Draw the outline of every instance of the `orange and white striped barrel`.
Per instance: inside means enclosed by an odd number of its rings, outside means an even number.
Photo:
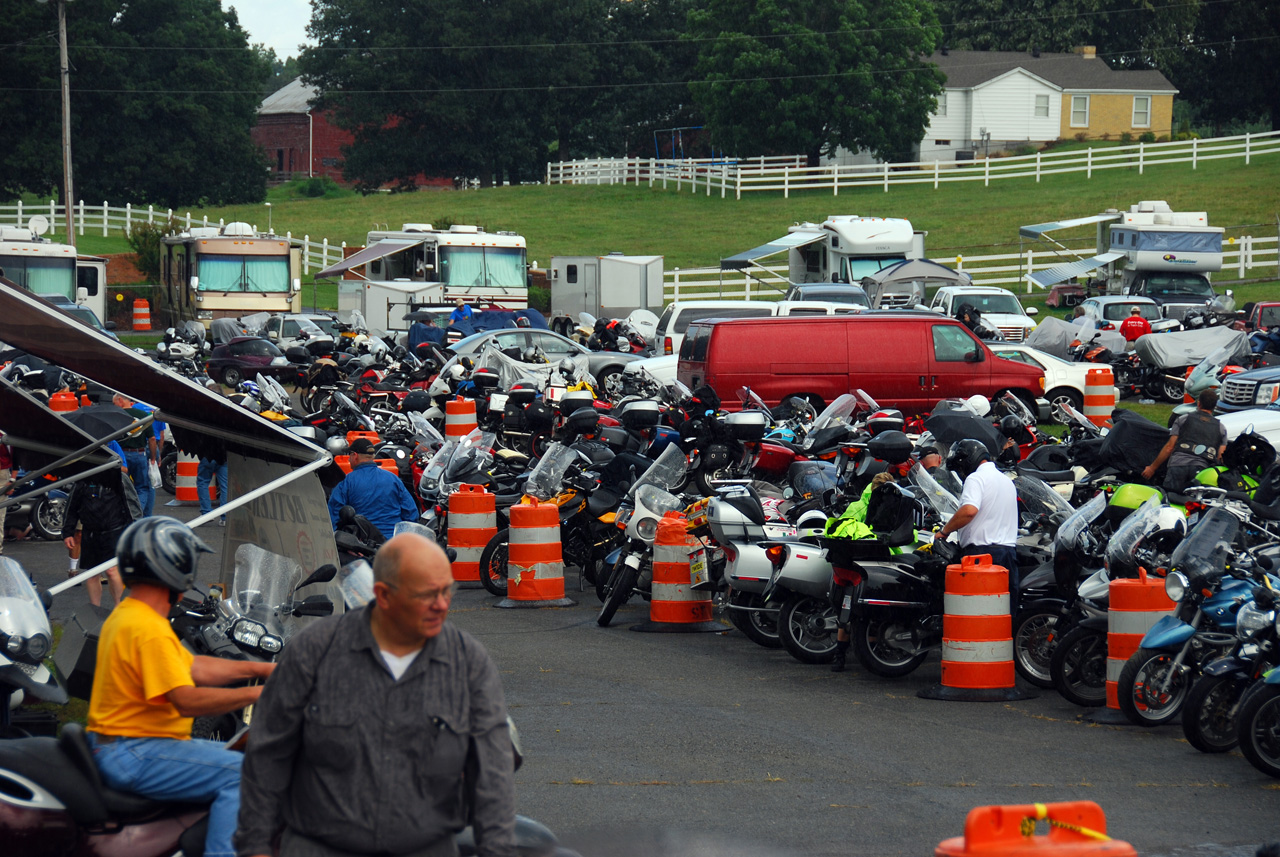
[[[574,602],[565,596],[564,575],[561,545],[559,508],[556,504],[534,501],[512,506],[509,511],[508,576],[508,597],[497,603],[497,607],[571,606]]]
[[[175,492],[175,499],[166,505],[199,505],[199,499],[196,485],[199,465],[199,458],[179,451],[176,469]]]
[[[960,565],[948,565],[945,578],[941,683],[937,687],[920,691],[918,695],[924,698],[966,701],[992,701],[1022,698],[1023,694],[1017,691],[1013,658],[1012,622],[1007,569],[993,564],[991,555],[964,557]]]
[[[1006,857],[1136,857],[1136,851],[1129,843],[1110,839],[1106,834],[1106,818],[1100,806],[1087,800],[1060,803],[977,807],[967,814],[963,836],[944,840],[935,848],[935,857],[976,857],[989,854]],[[1037,822],[1046,822],[1046,835],[1034,836]]]
[[[132,318],[132,328],[136,331],[147,331],[151,329],[150,313],[148,301],[141,299],[137,299],[133,301]]]
[[[1109,425],[1111,415],[1116,403],[1116,392],[1111,367],[1100,367],[1095,369],[1088,369],[1084,394],[1084,416],[1097,426]]]
[[[76,410],[80,407],[76,396],[72,393],[64,391],[60,391],[52,395],[49,400],[49,407],[53,412],[64,413]]]
[[[691,550],[699,545],[698,541],[688,534],[685,516],[679,512],[668,512],[659,522],[653,549],[652,584],[649,621],[631,628],[638,631],[726,631],[724,627],[712,621],[712,605],[710,592],[694,591],[691,569]]]
[[[1119,579],[1110,581],[1108,615],[1108,653],[1106,679],[1106,706],[1118,710],[1118,678],[1127,661],[1138,649],[1144,636],[1160,619],[1174,610],[1177,605],[1166,595],[1163,578],[1147,576],[1143,569],[1138,579]]]
[[[496,520],[496,497],[482,486],[463,484],[448,498],[448,546],[456,550],[456,558],[452,564],[454,581],[476,583],[480,581],[480,557],[484,548],[497,532]]]
[[[460,440],[478,427],[475,401],[458,395],[457,399],[445,402],[445,434],[446,440]]]

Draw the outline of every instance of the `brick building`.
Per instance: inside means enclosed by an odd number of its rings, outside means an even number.
[[[316,94],[315,87],[305,86],[299,77],[264,99],[258,110],[258,122],[251,132],[254,142],[263,148],[268,158],[272,181],[325,175],[341,182],[342,146],[352,143],[352,135],[331,123],[327,113],[313,111],[309,104]]]

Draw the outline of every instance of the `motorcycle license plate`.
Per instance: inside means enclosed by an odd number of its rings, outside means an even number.
[[[489,405],[490,409],[496,411],[504,410],[508,398],[506,394],[493,394],[490,398]]]
[[[708,575],[705,549],[699,549],[690,555],[690,563],[691,585],[697,585],[706,583],[708,579]]]
[[[851,609],[852,605],[852,594],[845,594],[843,598],[842,605],[842,609],[846,610]]]

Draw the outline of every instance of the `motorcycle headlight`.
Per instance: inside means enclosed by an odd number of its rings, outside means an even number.
[[[260,639],[258,645],[259,649],[264,652],[270,654],[278,654],[282,649],[283,645],[283,641],[280,637],[270,634],[264,634]]]
[[[1188,578],[1183,574],[1179,572],[1172,572],[1167,575],[1165,582],[1165,592],[1172,601],[1179,603],[1189,584]]]
[[[1256,632],[1264,629],[1274,622],[1276,618],[1276,614],[1274,610],[1265,611],[1258,608],[1255,602],[1249,602],[1242,606],[1237,615],[1236,622],[1237,637],[1242,640],[1246,640]]]
[[[266,632],[266,627],[257,622],[246,619],[239,619],[232,628],[231,635],[233,640],[242,645],[255,648],[259,647],[261,641]]]
[[[17,657],[23,655],[26,649],[26,639],[19,635],[14,634],[6,637],[4,644],[5,650],[8,655],[12,657]]]
[[[639,536],[646,541],[651,541],[656,537],[656,533],[658,526],[658,521],[654,518],[644,518],[636,523],[636,531]]]
[[[38,633],[27,639],[26,648],[27,654],[32,660],[39,661],[47,657],[51,649],[51,642],[49,637],[42,633]]]

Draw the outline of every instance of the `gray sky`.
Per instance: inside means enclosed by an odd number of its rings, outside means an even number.
[[[311,0],[236,0],[236,2],[225,2],[224,6],[235,8],[242,26],[248,34],[250,44],[261,43],[274,50],[277,56],[282,60],[299,54],[299,45],[306,41],[305,27],[309,23],[311,15]]]

